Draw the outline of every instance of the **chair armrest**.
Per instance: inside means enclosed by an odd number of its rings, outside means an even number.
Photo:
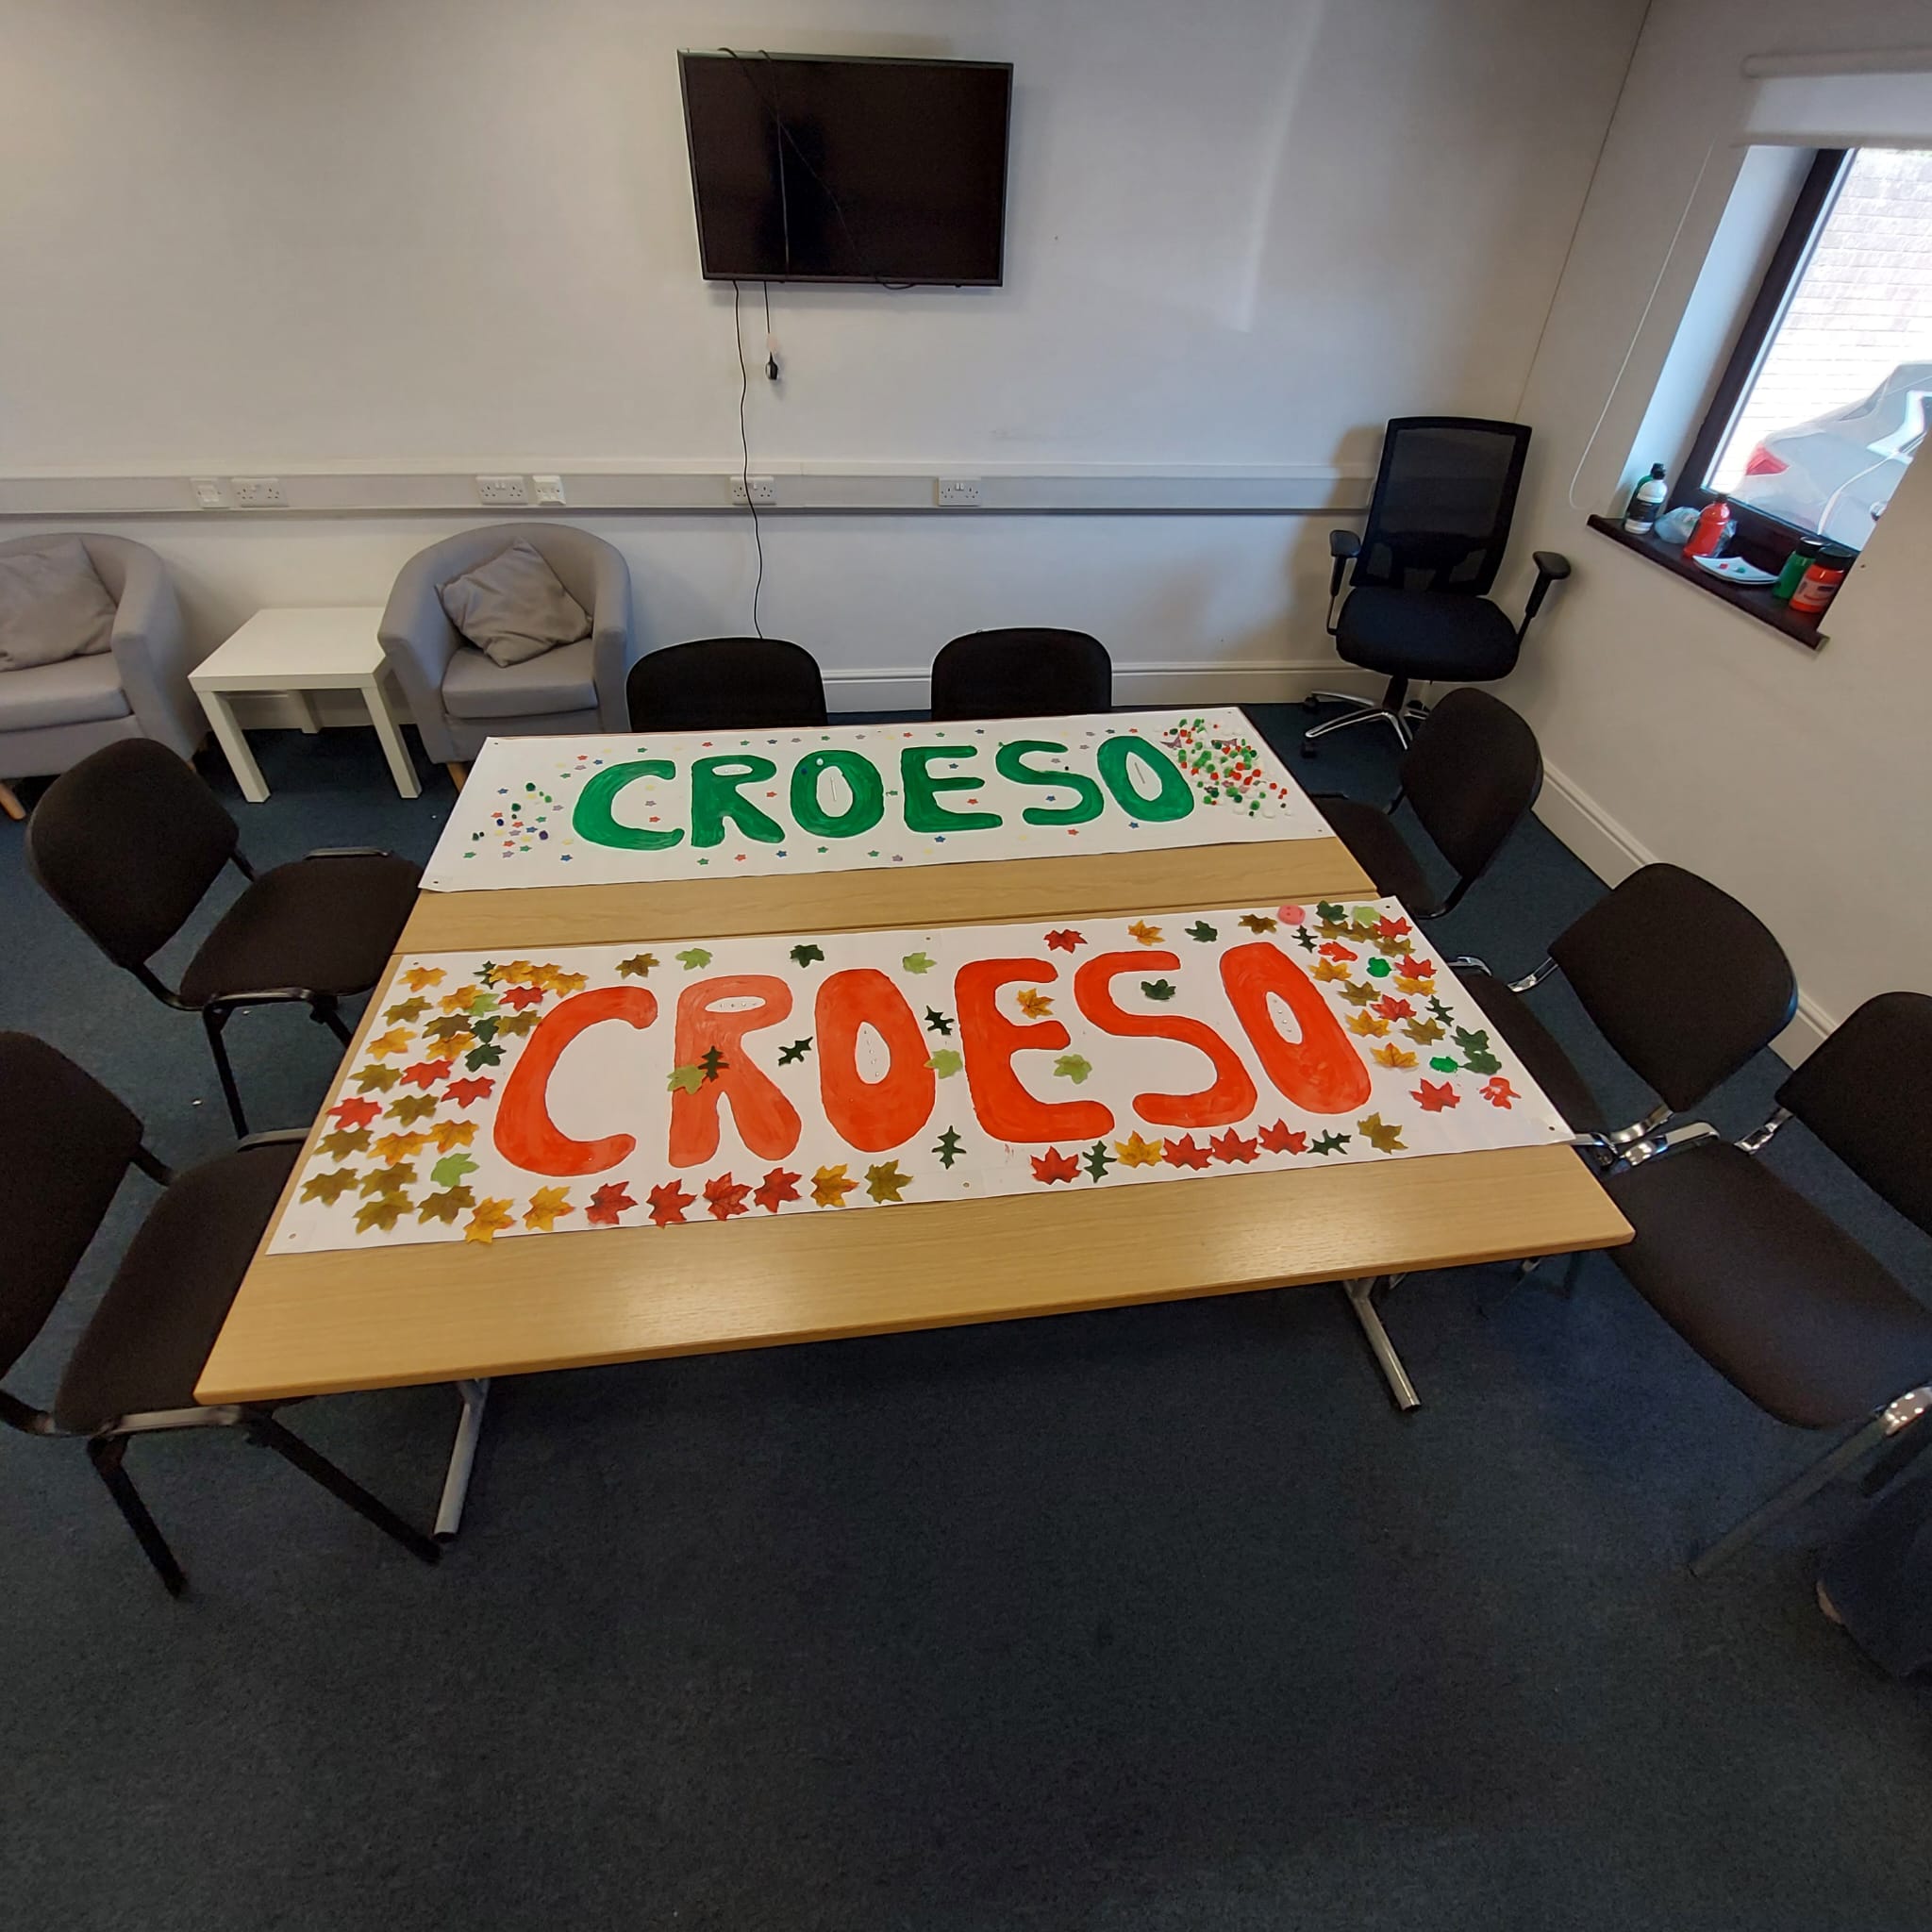
[[[448,730],[441,694],[442,679],[462,640],[443,609],[439,594],[439,579],[446,567],[438,544],[411,558],[399,572],[377,630],[385,658],[400,685],[432,759],[447,763],[458,756]]]
[[[1332,561],[1328,594],[1330,607],[1326,630],[1332,636],[1335,632],[1335,600],[1339,596],[1348,562],[1359,555],[1360,540],[1357,532],[1344,528],[1334,528],[1329,532],[1328,542]]]
[[[331,858],[349,858],[391,857],[394,856],[384,848],[369,847],[314,848],[305,855],[304,861]]]
[[[633,623],[631,578],[623,553],[605,542],[596,551],[593,608],[591,612],[593,676],[603,729],[621,732],[630,729],[626,686],[630,669],[641,652]]]
[[[126,568],[108,641],[122,689],[145,736],[165,744],[183,758],[190,757],[208,734],[208,721],[187,680],[192,658],[174,585],[160,558],[142,545],[126,545]]]
[[[1328,541],[1331,558],[1341,560],[1353,558],[1359,555],[1360,538],[1357,532],[1345,528],[1334,528],[1329,531]]]
[[[1566,557],[1553,551],[1538,551],[1533,553],[1537,575],[1525,605],[1524,616],[1518,630],[1519,641],[1540,612],[1551,583],[1568,578],[1571,574],[1571,564]]]
[[[290,1129],[271,1130],[250,1134],[238,1141],[236,1151],[244,1151],[263,1146],[305,1141],[309,1129],[298,1127]]]

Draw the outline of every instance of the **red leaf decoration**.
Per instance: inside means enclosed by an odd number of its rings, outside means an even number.
[[[1412,930],[1407,919],[1393,919],[1383,917],[1378,919],[1375,930],[1378,940],[1391,941],[1404,937]]]
[[[616,1225],[623,1212],[636,1208],[637,1203],[630,1197],[624,1183],[610,1183],[596,1189],[585,1209],[586,1221],[592,1225]]]
[[[1208,1166],[1211,1158],[1209,1150],[1196,1142],[1192,1135],[1189,1134],[1177,1141],[1170,1139],[1164,1141],[1163,1149],[1166,1159],[1171,1165],[1186,1169],[1201,1169]]]
[[[774,1215],[782,1203],[799,1199],[797,1184],[801,1177],[798,1174],[775,1168],[770,1171],[752,1196],[757,1205]]]
[[[1322,957],[1339,961],[1353,961],[1359,957],[1357,952],[1335,941],[1330,941],[1317,948],[1318,954]]]
[[[414,1084],[425,1090],[448,1075],[453,1063],[449,1058],[420,1061],[406,1068],[401,1076],[404,1084]]]
[[[1079,1166],[1076,1158],[1051,1147],[1044,1155],[1032,1157],[1031,1161],[1035,1180],[1047,1184],[1074,1181],[1078,1174]]]
[[[514,1009],[521,1010],[540,1004],[544,996],[543,989],[539,986],[516,986],[508,989],[503,995],[503,1004]]]
[[[1460,1096],[1449,1082],[1435,1083],[1424,1078],[1412,1095],[1426,1112],[1438,1112],[1459,1106]]]
[[[1062,928],[1047,932],[1045,936],[1045,943],[1048,949],[1065,951],[1070,953],[1085,942],[1083,934],[1074,929]]]
[[[693,1202],[695,1197],[683,1190],[675,1179],[650,1190],[647,1195],[653,1224],[658,1226],[684,1223],[683,1209]]]
[[[1302,1154],[1307,1150],[1307,1133],[1304,1130],[1290,1130],[1282,1120],[1257,1129],[1257,1137],[1260,1147],[1272,1153]]]
[[[380,1104],[371,1099],[353,1097],[345,1099],[330,1109],[330,1114],[345,1128],[353,1129],[366,1125],[381,1112]]]
[[[493,1091],[494,1080],[488,1077],[479,1076],[452,1080],[445,1090],[445,1097],[465,1108],[475,1100],[489,1096]]]
[[[1505,1076],[1498,1074],[1487,1081],[1481,1091],[1483,1098],[1498,1108],[1508,1109],[1514,1100],[1522,1097],[1512,1087]]]
[[[1256,1157],[1257,1137],[1243,1140],[1234,1129],[1230,1128],[1222,1134],[1211,1139],[1209,1143],[1216,1159],[1226,1163],[1252,1162]]]
[[[1392,995],[1385,995],[1374,1003],[1374,1010],[1382,1016],[1391,1020],[1413,1017],[1414,1008],[1410,1001]]]
[[[722,1221],[749,1212],[744,1199],[752,1191],[749,1185],[735,1183],[730,1172],[706,1182],[703,1191],[708,1212],[715,1219]]]
[[[1418,959],[1411,956],[1406,956],[1399,963],[1398,971],[1404,977],[1421,979],[1433,977],[1436,971],[1433,960]]]

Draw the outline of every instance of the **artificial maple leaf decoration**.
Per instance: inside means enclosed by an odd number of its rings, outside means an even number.
[[[510,1200],[486,1198],[477,1203],[465,1230],[465,1241],[488,1245],[491,1243],[496,1233],[511,1226],[515,1219]]]
[[[1294,936],[1296,943],[1305,951],[1314,951],[1317,947],[1317,939],[1306,924],[1297,927]]]
[[[802,943],[790,949],[790,957],[801,969],[824,958],[824,953],[817,944]]]
[[[960,1156],[962,1149],[962,1140],[957,1130],[949,1126],[941,1135],[939,1141],[930,1151],[938,1157],[942,1167],[949,1170]]]
[[[413,1043],[413,1036],[407,1028],[396,1027],[384,1034],[367,1041],[365,1049],[369,1054],[385,1057],[404,1053],[409,1050]]]
[[[1453,1010],[1438,997],[1433,996],[1429,997],[1429,1008],[1433,1016],[1445,1024],[1453,1024],[1455,1017]]]
[[[801,1175],[775,1166],[766,1175],[752,1196],[758,1207],[773,1214],[778,1211],[780,1205],[799,1198],[797,1184]]]
[[[458,1150],[445,1155],[431,1166],[431,1180],[438,1188],[449,1188],[459,1184],[464,1176],[477,1168],[478,1163],[467,1153]]]
[[[1330,960],[1351,962],[1358,958],[1359,955],[1357,951],[1336,941],[1331,941],[1320,945],[1317,949],[1319,957]]]
[[[705,1081],[716,1081],[723,1071],[728,1070],[729,1064],[719,1048],[710,1044],[701,1055],[698,1062]]]
[[[1091,1073],[1091,1063],[1082,1056],[1075,1053],[1068,1053],[1058,1057],[1055,1062],[1054,1073],[1055,1076],[1068,1079],[1076,1085],[1083,1084]]]
[[[398,1219],[411,1205],[408,1197],[399,1193],[379,1195],[363,1201],[357,1209],[355,1224],[358,1232],[368,1232],[372,1227],[386,1231],[393,1229]]]
[[[441,1121],[434,1123],[428,1130],[440,1154],[446,1154],[457,1148],[467,1147],[473,1143],[477,1123],[472,1121]]]
[[[1501,1064],[1491,1050],[1488,1031],[1481,1029],[1473,1030],[1457,1027],[1454,1036],[1456,1043],[1462,1053],[1464,1063],[1470,1071],[1488,1074],[1500,1074]]]
[[[1407,1000],[1386,994],[1376,1000],[1374,1009],[1384,1017],[1391,1020],[1407,1019],[1413,1016],[1414,1008]]]
[[[476,1044],[464,1055],[464,1065],[467,1072],[474,1073],[485,1066],[494,1066],[502,1061],[504,1049],[492,1041]]]
[[[909,974],[921,975],[932,970],[936,962],[923,951],[918,951],[903,957],[901,962],[903,970]]]
[[[418,1061],[403,1069],[401,1076],[402,1083],[414,1085],[425,1091],[449,1074],[454,1062],[450,1059],[439,1058]]]
[[[353,1129],[338,1129],[321,1137],[317,1143],[318,1149],[331,1158],[340,1161],[353,1154],[366,1151],[370,1144],[371,1137],[369,1129],[365,1126]]]
[[[1250,1163],[1256,1158],[1257,1137],[1243,1138],[1232,1127],[1211,1138],[1209,1144],[1215,1159],[1224,1163]]]
[[[1445,1030],[1441,1023],[1432,1019],[1414,1019],[1406,1024],[1403,1030],[1411,1041],[1419,1045],[1430,1044],[1441,1038]]]
[[[382,1109],[380,1103],[364,1098],[348,1098],[329,1109],[329,1114],[343,1127],[352,1129],[365,1124],[376,1118]]]
[[[705,1082],[705,1074],[702,1067],[695,1063],[674,1068],[667,1077],[667,1091],[695,1093]]]
[[[387,1091],[397,1084],[400,1076],[397,1069],[393,1066],[377,1063],[365,1066],[358,1070],[355,1078],[359,1091],[366,1093],[373,1091]]]
[[[1390,1041],[1371,1050],[1371,1058],[1380,1065],[1393,1069],[1408,1069],[1417,1065],[1417,1056],[1412,1052],[1403,1048],[1393,1041]]]
[[[708,1213],[715,1220],[722,1221],[749,1213],[745,1202],[752,1190],[749,1184],[736,1183],[729,1171],[707,1182],[702,1191]]]
[[[1412,1094],[1425,1112],[1439,1112],[1459,1106],[1460,1096],[1449,1082],[1435,1083],[1424,1078]]]
[[[473,1002],[483,996],[481,989],[472,983],[461,987],[440,999],[439,1004],[441,1012],[446,1016],[459,1017],[468,1013]]]
[[[1146,922],[1138,920],[1129,924],[1125,930],[1142,946],[1153,946],[1160,943],[1162,936],[1160,928]]]
[[[1372,1012],[1364,1010],[1352,1013],[1344,1022],[1349,1031],[1360,1037],[1378,1037],[1387,1034],[1390,1023]]]
[[[1499,1074],[1487,1081],[1481,1091],[1481,1096],[1494,1106],[1508,1110],[1514,1100],[1523,1097],[1513,1088],[1506,1077]]]
[[[944,1037],[951,1037],[954,1027],[954,1022],[949,1016],[929,1006],[924,1011],[924,1024],[927,1030]]]
[[[649,1191],[647,1198],[652,1223],[655,1226],[684,1224],[683,1210],[694,1201],[695,1197],[687,1191],[675,1179]]]
[[[624,1212],[635,1209],[638,1204],[633,1200],[623,1183],[608,1183],[596,1189],[585,1209],[585,1217],[588,1224],[599,1226],[617,1225]]]
[[[708,965],[712,958],[711,952],[700,947],[693,947],[676,953],[675,958],[687,972],[699,970]]]
[[[521,1011],[540,1006],[545,995],[542,988],[525,985],[510,987],[505,993],[502,1003],[514,1011]],[[617,970],[622,976],[627,968],[636,964],[635,958],[630,961],[621,962]]]
[[[1191,1133],[1177,1140],[1168,1139],[1163,1141],[1163,1151],[1166,1163],[1174,1167],[1190,1170],[1199,1170],[1208,1166],[1211,1158],[1209,1148],[1200,1145]]]
[[[427,1010],[429,1003],[418,995],[387,1008],[383,1016],[386,1023],[411,1024]]]
[[[1433,991],[1433,980],[1414,978],[1404,974],[1398,971],[1393,978],[1393,984],[1398,991],[1408,994],[1426,994]]]
[[[1071,953],[1085,942],[1083,934],[1068,927],[1048,931],[1044,936],[1044,943],[1049,950],[1059,950]]]
[[[390,1106],[388,1111],[390,1116],[405,1126],[434,1113],[438,1103],[434,1096],[425,1093],[404,1094]]]
[[[1016,1001],[1023,1014],[1029,1018],[1040,1018],[1051,1013],[1053,1006],[1052,997],[1041,993],[1037,988],[1022,988],[1016,995]]]
[[[466,1034],[470,1028],[466,1016],[458,1013],[436,1019],[421,1029],[425,1040],[444,1040]]]
[[[1340,989],[1340,996],[1344,1003],[1353,1008],[1360,1008],[1374,1006],[1378,996],[1376,988],[1370,982],[1357,982],[1350,980]]]
[[[1164,1003],[1170,1001],[1175,996],[1177,989],[1164,977],[1141,983],[1141,990],[1149,1000]]]
[[[358,1180],[358,1191],[365,1197],[380,1193],[395,1193],[415,1182],[416,1172],[412,1163],[401,1162],[392,1165],[366,1170]]]
[[[1344,921],[1346,917],[1345,908],[1341,905],[1331,902],[1318,902],[1316,908],[1317,918],[1329,923]]]
[[[1200,920],[1186,928],[1186,936],[1198,942],[1210,942],[1218,939],[1218,929],[1204,920]]]
[[[1278,1120],[1274,1124],[1257,1128],[1257,1141],[1263,1150],[1274,1153],[1302,1154],[1307,1150],[1307,1135],[1306,1130],[1290,1129],[1284,1121]]]
[[[1277,930],[1278,922],[1271,917],[1252,913],[1241,916],[1239,923],[1241,926],[1258,935]]]
[[[1357,1128],[1373,1146],[1381,1152],[1388,1153],[1403,1150],[1402,1130],[1400,1126],[1384,1122],[1378,1112],[1357,1120]]]
[[[821,1166],[813,1176],[813,1202],[818,1207],[843,1208],[845,1195],[858,1187],[858,1181],[846,1177],[846,1163],[841,1163],[834,1166]]]
[[[1323,1134],[1312,1144],[1312,1152],[1324,1157],[1330,1154],[1340,1152],[1347,1146],[1352,1137],[1348,1134],[1331,1131]]]
[[[538,1023],[540,1016],[535,1010],[524,1010],[506,1016],[497,1024],[499,1032],[506,1035],[519,1037],[530,1032]]]
[[[305,1180],[300,1198],[304,1201],[320,1201],[325,1205],[332,1205],[343,1194],[356,1187],[357,1175],[353,1169],[342,1167],[330,1172],[314,1174]]]
[[[948,1078],[958,1074],[963,1068],[963,1058],[959,1052],[951,1047],[938,1049],[924,1063],[941,1078]]]
[[[441,983],[445,976],[444,969],[425,967],[415,967],[406,970],[401,975],[403,982],[413,991],[419,991]]]
[[[779,1053],[778,1065],[801,1062],[813,1044],[810,1037],[807,1037],[783,1047]]]
[[[453,1061],[466,1054],[478,1043],[476,1036],[466,1026],[464,1030],[445,1037],[437,1042],[436,1051],[438,1058],[447,1058]]]
[[[539,1189],[530,1196],[529,1208],[523,1217],[524,1225],[528,1228],[545,1232],[551,1231],[557,1220],[576,1211],[568,1200],[568,1188],[553,1186]]]
[[[1385,915],[1377,918],[1375,922],[1375,933],[1378,940],[1388,940],[1403,938],[1410,933],[1412,929],[1409,921],[1405,918],[1391,918]]]
[[[417,1208],[419,1224],[426,1224],[432,1221],[454,1226],[458,1212],[475,1207],[475,1196],[467,1186],[457,1186],[425,1196]]]
[[[1082,1163],[1091,1182],[1098,1182],[1104,1178],[1108,1168],[1115,1162],[1115,1157],[1107,1150],[1105,1141],[1097,1141],[1082,1155]]]
[[[451,1081],[445,1090],[445,1098],[459,1106],[467,1107],[475,1101],[489,1096],[493,1091],[495,1082],[491,1078],[480,1075],[473,1078],[463,1078]]]
[[[1349,982],[1349,968],[1345,963],[1330,958],[1319,958],[1312,970],[1312,977],[1319,982]]]
[[[1143,1139],[1136,1129],[1125,1141],[1116,1141],[1112,1146],[1122,1165],[1129,1167],[1150,1166],[1160,1163],[1163,1158],[1162,1146],[1158,1141],[1149,1141]]]
[[[1436,970],[1433,960],[1420,959],[1411,955],[1406,955],[1397,964],[1397,972],[1405,976],[1420,979],[1428,979],[1434,976]]]
[[[869,1197],[875,1203],[900,1203],[902,1196],[902,1190],[910,1184],[913,1177],[902,1172],[896,1160],[874,1165],[866,1169],[865,1179]]]
[[[534,967],[527,958],[520,958],[499,969],[496,978],[512,982],[531,982],[545,975],[549,969]]]
[[[1031,1157],[1031,1164],[1034,1179],[1048,1185],[1058,1182],[1074,1182],[1081,1170],[1077,1158],[1056,1148],[1049,1148],[1044,1154]]]
[[[582,990],[587,983],[587,976],[581,973],[555,973],[548,981],[549,988],[559,996],[566,996]],[[480,1010],[480,1007],[472,1010]]]

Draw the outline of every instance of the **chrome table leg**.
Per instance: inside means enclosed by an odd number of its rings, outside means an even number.
[[[455,1436],[436,1521],[435,1535],[441,1541],[452,1541],[459,1529],[478,1444],[490,1384],[487,1379],[463,1380],[456,1384],[462,1402],[462,1411]]]
[[[1374,1291],[1386,1277],[1363,1277],[1348,1280],[1343,1284],[1348,1302],[1383,1374],[1398,1409],[1406,1413],[1421,1407],[1421,1400],[1374,1304]]]

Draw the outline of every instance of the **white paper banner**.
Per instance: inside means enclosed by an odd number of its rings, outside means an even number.
[[[491,738],[475,761],[424,876],[426,890],[448,891],[751,876],[1330,837],[1329,826],[1239,710],[1168,710],[1073,717],[626,737]]]

